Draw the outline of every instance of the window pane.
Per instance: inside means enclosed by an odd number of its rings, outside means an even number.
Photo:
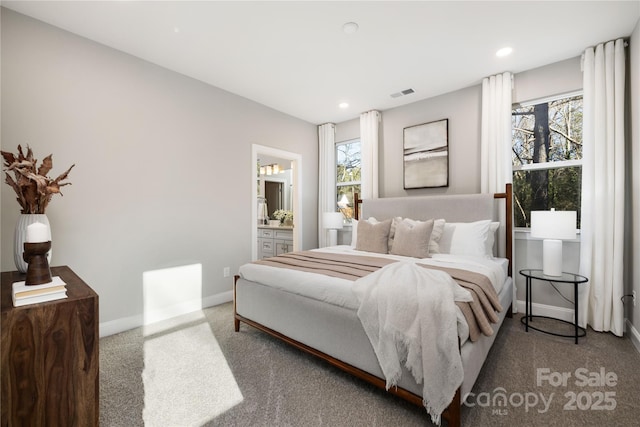
[[[358,184],[354,185],[345,185],[337,187],[337,202],[340,207],[343,195],[346,196],[348,203],[345,207],[341,207],[340,211],[342,212],[345,217],[345,219],[349,220],[353,218],[354,210],[354,194],[357,193],[361,194],[361,186]]]
[[[359,140],[351,142],[336,145],[336,162],[337,166],[336,171],[337,172],[336,179],[336,183],[360,182],[361,178],[361,145]]]
[[[514,193],[514,221],[516,227],[530,227],[530,211],[535,210],[547,210],[551,209],[577,211],[577,228],[580,229],[581,209],[581,167],[569,167],[556,169],[531,171],[514,171],[513,189]]]
[[[520,106],[513,109],[512,114],[512,136],[513,140],[512,161],[514,166],[535,163],[569,160],[582,160],[582,109],[583,101],[582,96],[577,96],[528,106]]]

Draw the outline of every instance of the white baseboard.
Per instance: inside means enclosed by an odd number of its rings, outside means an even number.
[[[532,303],[532,310],[534,315],[538,315],[551,317],[563,320],[570,322],[574,322],[574,310],[569,308],[560,307],[536,303]],[[525,301],[517,300],[516,304],[518,312],[525,313],[526,311]]]
[[[627,319],[626,322],[626,326],[627,332],[631,341],[635,347],[638,352],[640,353],[640,332],[635,328],[631,322]]]
[[[162,310],[157,310],[152,313],[142,314],[135,315],[106,322],[101,322],[99,326],[99,337],[104,337],[122,332],[149,324],[186,314],[206,308],[229,302],[233,300],[233,291],[228,291],[221,293],[206,297],[198,301],[185,302],[180,304],[167,307]]]

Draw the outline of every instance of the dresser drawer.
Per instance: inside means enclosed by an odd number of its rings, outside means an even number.
[[[282,240],[293,240],[293,230],[276,230],[272,230],[275,232],[274,237],[274,238]]]
[[[275,230],[271,229],[261,228],[260,230],[259,228],[259,233],[258,237],[269,238],[273,238],[275,235]]]

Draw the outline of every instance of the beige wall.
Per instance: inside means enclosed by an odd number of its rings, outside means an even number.
[[[380,181],[380,197],[432,194],[459,194],[480,192],[480,163],[481,83],[471,87],[382,112],[379,153]],[[403,190],[402,137],[404,127],[436,120],[449,118],[449,131],[450,165],[449,188],[407,190]],[[516,74],[514,78],[513,102],[521,102],[575,91],[582,89],[582,75],[579,56]],[[524,282],[516,272],[523,268],[542,268],[542,249],[540,240],[528,240],[528,233],[517,233],[515,244],[515,278],[518,290],[516,299],[524,301]],[[565,242],[563,262],[567,271],[577,271],[579,263],[579,242]],[[359,137],[359,119],[337,124],[336,141],[342,141]],[[567,308],[568,304],[552,290],[539,289],[534,297],[535,302],[551,306]],[[350,236],[343,231],[342,242],[349,241]],[[567,315],[567,311],[562,311],[559,316]]]
[[[200,292],[204,306],[230,296],[232,277],[223,278],[223,267],[230,267],[231,276],[251,257],[251,183],[256,166],[251,164],[251,144],[262,144],[302,155],[302,187],[303,249],[317,246],[317,126],[291,117],[261,105],[2,8],[2,150],[15,151],[18,144],[30,144],[40,159],[53,152],[55,175],[75,163],[69,178],[73,185],[63,188],[64,197],[55,197],[47,211],[53,234],[53,265],[68,265],[100,294],[101,323],[122,321],[121,325],[135,326],[144,315],[143,274],[176,266],[201,265]],[[2,184],[1,270],[14,270],[12,240],[19,207],[9,186]],[[188,284],[178,280],[168,303],[179,302]]]

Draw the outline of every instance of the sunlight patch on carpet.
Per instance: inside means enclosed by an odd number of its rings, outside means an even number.
[[[200,426],[242,402],[243,396],[237,384],[221,349],[201,311],[184,317],[182,324],[176,324],[176,319],[155,330],[152,336],[147,329],[144,347],[144,370],[142,374],[145,393],[144,400],[143,420],[146,426]]]

